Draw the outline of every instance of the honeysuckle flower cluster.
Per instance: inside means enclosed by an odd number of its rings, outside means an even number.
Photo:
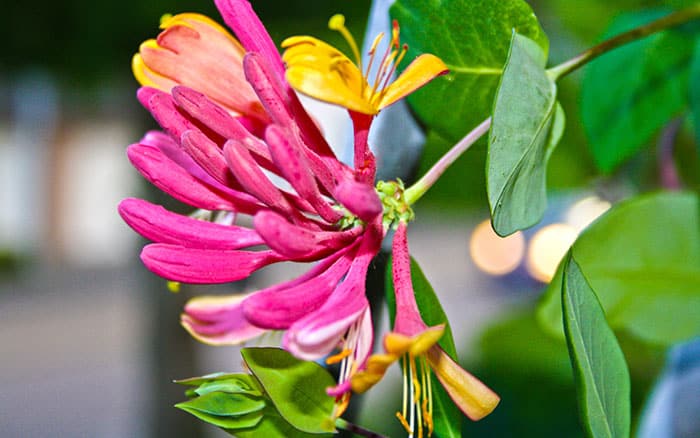
[[[345,409],[351,390],[364,391],[377,381],[390,363],[407,356],[415,415],[398,415],[412,434],[415,420],[421,436],[424,423],[431,430],[430,405],[413,399],[422,384],[424,397],[431,394],[425,387],[426,360],[461,409],[473,419],[490,413],[499,398],[448,358],[436,344],[443,328],[424,326],[415,304],[407,261],[406,224],[413,216],[400,182],[382,182],[375,188],[376,161],[366,141],[373,118],[379,111],[448,70],[439,59],[429,54],[418,57],[393,84],[388,81],[407,49],[399,45],[399,28],[395,23],[389,46],[380,61],[379,72],[372,82],[363,73],[356,44],[345,27],[342,15],[331,18],[330,26],[345,35],[357,58],[357,66],[336,49],[312,37],[291,37],[282,44],[287,50],[282,57],[250,5],[246,0],[214,0],[235,38],[211,19],[194,13],[163,17],[158,39],[145,41],[131,63],[135,76],[143,86],[137,96],[164,130],[147,133],[140,142],[128,147],[128,158],[146,179],[173,197],[197,209],[191,216],[176,214],[142,199],[126,199],[119,205],[119,213],[132,228],[151,241],[140,255],[149,270],[171,281],[198,284],[224,283],[244,279],[264,266],[281,262],[314,263],[307,272],[296,278],[248,294],[198,297],[187,303],[180,322],[196,338],[211,345],[238,344],[272,330],[284,330],[283,347],[301,359],[341,362],[339,384],[327,392],[337,399],[336,416]],[[386,354],[371,357],[373,330],[365,286],[367,270],[389,228],[397,228],[394,271],[398,306],[395,330],[385,338]],[[347,108],[354,124],[354,168],[340,162],[299,100],[295,90]],[[238,225],[240,215],[252,216],[252,226]],[[372,45],[372,61],[382,36]],[[422,374],[418,374],[415,359],[420,358]]]

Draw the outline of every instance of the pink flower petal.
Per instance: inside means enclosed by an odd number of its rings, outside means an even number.
[[[201,167],[206,173],[210,175],[217,181],[223,185],[234,189],[240,191],[241,187],[231,173],[227,165],[220,147],[200,131],[193,129],[183,132],[180,138],[182,147]]]
[[[238,249],[263,244],[262,238],[252,229],[231,225],[224,225],[198,220],[171,212],[162,207],[140,199],[129,198],[124,200],[119,204],[118,211],[127,224],[144,237],[159,243],[166,243],[185,246],[191,248],[214,249]]]
[[[271,66],[279,77],[284,76],[284,66],[278,50],[264,26],[253,10],[249,2],[245,0],[215,0],[215,3],[221,14],[225,22],[238,38],[245,49],[250,52],[258,52],[267,59],[270,60]]]
[[[174,138],[178,139],[186,131],[197,127],[181,113],[178,110],[172,97],[167,93],[147,87],[141,87],[136,94],[139,99],[151,113],[156,120],[163,129]]]
[[[223,184],[213,177],[194,160],[191,155],[184,150],[173,140],[170,137],[163,134],[157,137],[153,137],[153,133],[148,133],[145,138],[150,138],[158,147],[165,156],[181,167],[190,175],[203,182],[208,186],[213,188],[217,193],[221,193],[226,195],[236,207],[236,211],[244,213],[253,213],[258,210],[260,206],[255,198],[246,193],[241,192]],[[192,152],[207,165],[208,169],[214,172],[216,171],[216,164],[207,161],[206,153],[216,154],[216,151],[206,151],[202,152],[194,145],[190,144],[192,137],[183,135],[187,138],[183,144],[187,144],[188,148],[196,151]],[[200,132],[198,131],[187,131],[185,134],[189,132]],[[210,143],[205,146],[211,146]]]
[[[367,270],[370,262],[380,248],[382,235],[381,224],[377,223],[370,224],[363,237],[362,243],[346,277],[320,309],[304,317],[292,325],[285,335],[283,342],[284,347],[297,357],[307,360],[314,360],[324,356],[332,351],[337,345],[350,326],[360,318],[368,307],[368,302],[365,295],[365,285]]]
[[[256,230],[265,241],[269,247],[292,260],[299,260],[316,259],[325,255],[334,250],[345,246],[361,233],[362,228],[358,227],[342,232],[329,231],[329,232],[310,230],[301,226],[290,223],[286,218],[277,213],[267,210],[262,210],[254,216],[254,226]]]
[[[288,181],[302,198],[308,201],[319,215],[329,223],[335,223],[342,218],[343,214],[332,208],[328,201],[322,197],[313,174],[311,172],[310,166],[303,153],[295,142],[289,140],[285,132],[275,125],[271,125],[266,132],[266,138],[274,162]]]
[[[128,158],[137,170],[149,181],[157,187],[180,201],[195,207],[211,210],[241,211],[240,206],[235,204],[229,199],[207,186],[169,158],[160,150],[156,147],[143,144],[133,144],[127,150]]]
[[[203,284],[233,282],[246,278],[255,271],[270,264],[284,260],[284,258],[272,251],[211,250],[207,249],[188,248],[177,245],[156,243],[147,245],[141,253],[141,258],[146,267],[154,273],[170,280],[196,284]]]
[[[246,147],[240,142],[236,140],[230,140],[225,143],[223,153],[227,164],[240,184],[246,191],[271,208],[284,213],[293,217],[297,213],[287,200],[280,189],[274,185],[256,163]]]
[[[351,212],[364,221],[370,221],[383,213],[383,205],[374,187],[368,184],[356,181],[355,179],[344,179],[338,185],[334,193],[334,197]]]
[[[244,143],[247,148],[256,155],[269,163],[271,162],[270,154],[266,144],[249,132],[240,121],[243,118],[234,118],[222,108],[210,100],[203,94],[183,86],[173,87],[172,94],[174,99],[178,106],[213,132],[226,139],[236,139]]]
[[[243,315],[242,308],[242,303],[248,296],[241,294],[229,296],[205,296],[192,299],[185,306],[185,311],[181,316],[181,323],[190,334],[201,342],[214,345],[224,345],[239,344],[256,337],[267,331],[250,324]]]
[[[251,323],[257,326],[272,329],[286,329],[299,319],[321,307],[347,271],[351,262],[351,257],[345,256],[337,260],[330,268],[307,281],[288,288],[268,290],[263,290],[249,296],[243,304],[244,315]]]

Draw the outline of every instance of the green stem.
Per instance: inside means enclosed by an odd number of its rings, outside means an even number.
[[[454,161],[480,138],[489,131],[491,121],[490,117],[465,136],[465,137],[456,144],[429,170],[426,173],[420,180],[404,191],[404,198],[408,205],[412,205],[425,194]]]
[[[370,438],[388,438],[375,432],[370,431],[355,424],[349,422],[341,418],[337,418],[335,424],[337,428],[343,429],[358,435],[364,436]]]
[[[599,56],[621,46],[640,39],[665,29],[676,26],[700,17],[700,3],[693,6],[677,11],[659,19],[606,40],[571,59],[549,69],[547,74],[555,81],[579,68]]]

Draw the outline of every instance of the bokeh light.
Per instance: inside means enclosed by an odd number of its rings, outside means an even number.
[[[544,227],[537,232],[531,240],[528,251],[527,260],[527,268],[529,273],[536,279],[543,282],[549,282],[555,274],[558,265],[576,239],[578,232],[572,225],[560,223],[556,223]]]
[[[488,219],[478,225],[472,234],[470,242],[470,253],[473,260],[477,267],[488,274],[495,275],[505,275],[515,270],[520,264],[524,256],[525,250],[525,240],[521,232],[517,232],[505,238],[498,236],[493,230]]]

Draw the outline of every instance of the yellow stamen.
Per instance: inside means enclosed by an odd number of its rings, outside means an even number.
[[[382,86],[379,99],[381,100],[384,96],[389,88],[388,89],[389,82],[392,76],[396,70],[398,65],[400,65],[408,50],[408,46],[404,44],[401,51],[398,54],[395,61],[393,61],[390,69],[386,77]]]
[[[421,394],[421,385],[419,381],[418,376],[417,367],[414,358],[410,358],[410,362],[411,374],[411,378],[413,382],[413,402],[414,408],[412,408],[412,412],[415,412],[417,416],[418,432],[418,438],[422,438],[423,434],[423,426],[422,411],[420,406]]]
[[[362,91],[364,92],[364,87],[367,82],[367,78],[369,77],[370,72],[375,56],[377,48],[384,36],[384,32],[380,32],[375,38],[370,49],[368,53],[369,61],[363,77],[365,79],[363,82],[363,87]]]
[[[400,422],[409,435],[413,435],[413,432],[410,426],[403,415],[401,413],[397,412],[396,411],[396,416],[397,418]]]
[[[421,406],[423,415],[423,422],[427,427],[429,438],[432,434],[433,430],[432,412],[430,408],[430,404],[432,399],[430,380],[429,369],[424,358],[420,358],[421,376],[421,381],[423,389],[423,397],[421,402]]]
[[[428,425],[429,429],[429,436],[431,435],[434,429],[433,416],[432,418],[433,410],[432,383],[431,382],[430,369],[425,358],[423,358],[423,365],[426,370],[427,380],[428,408],[428,417],[429,421]]]
[[[332,30],[338,31],[345,39],[349,45],[356,59],[357,64],[361,71],[361,58],[359,50],[354,38],[345,25],[345,17],[341,14],[336,14],[329,19],[328,27]]]
[[[326,364],[330,365],[338,363],[347,357],[352,353],[352,350],[348,349],[344,349],[344,350],[337,354],[329,357],[326,360]]]
[[[168,280],[167,285],[168,290],[172,293],[176,293],[180,292],[181,288],[181,283],[179,282],[173,281],[169,281]]]

